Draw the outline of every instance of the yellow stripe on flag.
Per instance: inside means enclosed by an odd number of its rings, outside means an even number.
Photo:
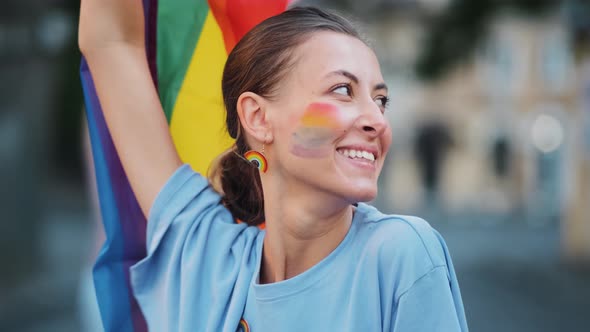
[[[174,107],[170,127],[171,133],[177,149],[183,161],[191,164],[193,168],[201,174],[205,175],[212,160],[233,143],[225,129],[225,113],[223,105],[221,90],[221,81],[223,69],[227,56],[221,30],[211,12],[209,11],[200,36]]]

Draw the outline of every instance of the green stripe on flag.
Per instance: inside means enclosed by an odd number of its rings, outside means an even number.
[[[158,80],[160,97],[168,122],[170,122],[174,106],[180,89],[183,83],[185,75],[203,28],[205,20],[209,11],[207,0],[159,0],[158,5],[157,32],[157,58]]]

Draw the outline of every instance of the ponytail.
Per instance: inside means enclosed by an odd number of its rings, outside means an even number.
[[[237,140],[233,147],[227,150],[218,157],[211,169],[210,178],[215,189],[222,194],[222,203],[232,214],[235,218],[252,226],[256,226],[261,224],[265,221],[264,212],[264,206],[263,193],[259,170],[244,158],[243,156],[249,149],[243,137]]]

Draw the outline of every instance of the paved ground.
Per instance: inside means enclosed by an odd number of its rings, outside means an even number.
[[[438,227],[445,238],[452,253],[461,287],[469,323],[472,331],[483,332],[491,331],[516,332],[534,331],[538,332],[561,331],[590,331],[590,272],[560,264],[558,246],[558,229],[552,226],[535,229],[522,225],[502,225],[482,227],[460,227],[447,225]]]
[[[474,218],[467,218],[460,223],[448,224],[432,223],[444,236],[452,254],[460,283],[471,331],[481,332],[496,331],[509,332],[590,331],[590,273],[572,269],[560,264],[558,254],[558,228],[552,225],[534,228],[515,222],[507,222],[498,224],[482,223]],[[87,224],[76,219],[88,217],[84,214],[72,215],[57,215],[48,218],[43,237],[45,252],[46,267],[42,273],[24,281],[20,288],[15,288],[0,297],[0,331],[31,332],[64,332],[85,331],[80,324],[77,295],[79,272],[89,239],[89,228]]]

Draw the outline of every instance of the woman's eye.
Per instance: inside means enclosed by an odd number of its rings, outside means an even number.
[[[386,96],[380,96],[375,99],[379,106],[385,108],[388,106],[389,102],[389,98]]]
[[[340,86],[334,89],[333,92],[335,92],[335,93],[347,96],[350,96],[351,94],[351,90],[350,86],[344,85],[345,86]]]

